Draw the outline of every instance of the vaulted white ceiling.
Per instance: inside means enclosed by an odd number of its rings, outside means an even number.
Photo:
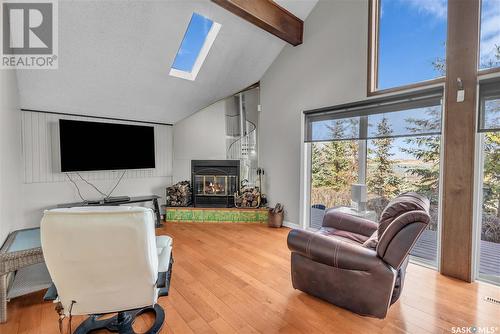
[[[208,0],[144,1],[59,1],[59,70],[18,70],[18,81],[21,107],[58,112],[174,123],[190,115],[215,101],[228,96],[258,81],[285,45],[283,41],[234,15]],[[193,11],[206,16],[223,25],[195,82],[169,76],[169,71]],[[299,17],[305,19],[318,0],[279,0],[278,3]]]

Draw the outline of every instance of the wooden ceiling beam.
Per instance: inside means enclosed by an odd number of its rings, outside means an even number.
[[[303,21],[273,1],[271,0],[211,0],[215,3],[236,15],[289,43],[294,46],[302,44],[303,38]]]

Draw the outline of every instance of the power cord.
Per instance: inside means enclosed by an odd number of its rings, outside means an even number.
[[[86,200],[82,195],[80,190],[76,182],[70,177],[69,173],[65,173],[65,174],[71,183],[73,183],[73,184],[77,190],[79,196],[83,202],[86,202]]]
[[[107,193],[107,194],[103,192],[96,186],[90,182],[83,178],[81,174],[77,172],[74,174],[77,174],[79,178],[94,189],[106,199],[108,199],[115,190],[117,187],[121,182],[123,178],[126,173],[125,169],[118,180],[109,193]],[[79,187],[76,182],[72,179],[69,173],[65,173],[66,176],[69,180],[74,185],[77,190],[79,196],[82,201],[85,202],[87,201],[82,195]]]
[[[106,199],[110,197],[113,192],[117,187],[120,183],[126,172],[126,170],[125,170],[120,177],[115,185],[112,189],[108,194],[106,197]]]
[[[82,177],[80,173],[76,172],[76,173],[79,177],[80,179],[93,188],[100,194],[105,197],[107,196],[106,194],[101,191],[101,190],[91,183]]]
[[[104,199],[108,199],[117,187],[121,182],[123,178],[127,171],[125,169],[114,186],[108,194],[107,192],[107,194],[103,192],[96,186],[84,178],[82,176],[80,173],[76,172],[80,179],[93,188],[100,194],[105,197],[104,198]]]

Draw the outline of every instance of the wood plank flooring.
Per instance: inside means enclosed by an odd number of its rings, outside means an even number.
[[[174,239],[174,253],[175,261],[170,295],[158,301],[166,309],[166,321],[161,333],[388,333],[442,333],[451,332],[452,328],[475,326],[496,328],[495,333],[500,333],[500,306],[484,301],[485,296],[500,298],[500,289],[491,285],[475,283],[470,284],[443,276],[430,269],[410,264],[402,297],[390,310],[386,319],[382,320],[359,316],[293,289],[290,278],[289,252],[286,245],[287,229],[270,229],[260,224],[233,224],[168,223],[156,233],[171,235]],[[56,314],[53,304],[42,302],[43,291],[14,299],[8,305],[8,322],[0,326],[0,334],[59,334]],[[134,326],[138,332],[144,331],[151,322],[151,316],[145,315],[136,321]],[[73,329],[85,318],[73,317]]]

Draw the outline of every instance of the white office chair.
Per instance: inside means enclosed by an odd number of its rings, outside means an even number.
[[[168,294],[172,264],[172,239],[167,236],[155,236],[154,219],[153,211],[146,207],[82,207],[66,209],[56,209],[46,211],[41,222],[41,243],[46,264],[54,284],[47,292],[45,300],[56,300],[61,303],[62,311],[66,316],[77,315],[91,315],[73,332],[77,334],[87,333],[99,329],[122,333],[133,333],[132,324],[136,316],[145,312],[154,312],[156,317],[154,323],[147,333],[159,333],[165,317],[164,311],[157,303],[157,298]],[[101,314],[119,312],[112,318],[101,320]]]

